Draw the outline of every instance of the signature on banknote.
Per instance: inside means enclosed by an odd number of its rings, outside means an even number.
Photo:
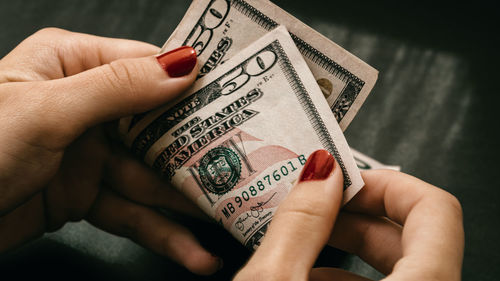
[[[264,210],[263,206],[270,202],[277,193],[278,192],[274,192],[270,198],[264,202],[258,202],[257,205],[251,207],[250,206],[251,214],[254,218],[258,218],[263,211]]]
[[[240,218],[236,221],[235,226],[238,230],[243,231],[245,230],[245,225],[244,223],[250,218],[259,218],[261,214],[264,210],[264,206],[270,202],[278,192],[274,192],[267,200],[263,202],[259,202],[255,205],[250,207],[250,213],[246,213],[246,216]]]

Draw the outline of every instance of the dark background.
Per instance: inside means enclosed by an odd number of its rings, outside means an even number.
[[[380,71],[378,82],[362,108],[346,132],[346,136],[351,146],[385,163],[401,165],[403,170],[451,192],[463,203],[466,237],[463,280],[498,280],[500,271],[498,267],[500,247],[498,241],[500,208],[497,202],[500,198],[498,169],[500,137],[498,133],[499,91],[497,9],[486,1],[476,1],[459,4],[451,2],[369,1],[293,1],[275,0],[276,3]],[[0,279],[26,279],[30,277],[81,280],[91,279],[138,280],[227,280],[244,262],[249,253],[222,230],[193,221],[188,222],[205,245],[225,259],[225,268],[213,278],[197,278],[174,264],[126,240],[98,231],[84,222],[68,224],[58,232],[50,234],[16,251],[0,256]],[[0,58],[6,54],[26,37],[41,28],[51,26],[103,36],[129,38],[148,42],[161,46],[176,26],[189,5],[189,1],[180,0],[102,1],[95,0],[77,1],[10,1],[0,0]],[[320,264],[337,264],[375,278],[381,277],[360,261],[327,249],[320,260]],[[201,231],[208,226],[211,231]]]

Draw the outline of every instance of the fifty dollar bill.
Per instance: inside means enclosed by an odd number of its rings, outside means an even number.
[[[172,35],[162,48],[162,52],[184,45],[193,46],[197,53],[201,66],[200,77],[205,75],[262,36],[279,25],[286,26],[320,87],[333,113],[341,128],[345,130],[356,114],[373,87],[377,78],[378,72],[373,68],[272,3],[266,0],[194,0],[180,23]]]
[[[344,203],[351,199],[364,185],[358,169],[340,128],[334,118],[315,80],[285,27],[279,27],[255,42],[214,71],[198,80],[193,87],[174,102],[149,112],[133,125],[124,121],[121,127],[127,145],[148,164],[157,170],[177,188],[199,205],[203,210],[226,228],[240,241],[249,248],[257,248],[280,202],[292,187],[308,157],[315,150],[325,148],[335,157],[344,175]]]

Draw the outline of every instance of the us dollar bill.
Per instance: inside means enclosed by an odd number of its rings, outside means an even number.
[[[356,150],[351,147],[350,149],[358,168],[361,170],[383,169],[388,169],[398,171],[402,170],[400,166],[392,165],[387,165],[380,162]]]
[[[265,0],[194,0],[177,28],[162,48],[162,52],[184,45],[192,46],[196,50],[202,67],[199,77],[206,75],[251,43],[279,25],[285,25],[289,31],[295,43],[313,74],[342,130],[345,130],[354,117],[372,89],[379,73],[373,68],[269,1]]]
[[[352,198],[364,184],[345,139],[327,104],[319,87],[285,27],[279,27],[255,42],[214,71],[201,78],[184,94],[174,102],[147,113],[135,124],[125,122],[122,128],[126,144],[149,165],[158,171],[177,188],[199,205],[204,211],[227,229],[247,247],[255,249],[259,244],[279,204],[294,184],[309,155],[317,149],[326,149],[335,157],[344,175],[344,203]]]

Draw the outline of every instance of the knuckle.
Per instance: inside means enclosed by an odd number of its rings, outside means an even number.
[[[331,212],[332,204],[331,198],[323,195],[323,188],[311,187],[309,183],[308,185],[296,185],[286,200],[283,202],[278,211],[284,214],[303,216],[313,218],[317,217],[321,217],[330,212]],[[320,184],[318,183],[311,183],[314,184]],[[315,192],[311,192],[312,189]]]
[[[387,169],[383,169],[380,171],[386,175],[386,176],[390,177],[394,177],[403,174],[399,171]]]
[[[111,90],[117,93],[126,93],[130,95],[137,95],[139,92],[138,82],[140,81],[141,77],[136,77],[137,73],[142,73],[136,64],[127,64],[120,60],[109,63],[106,68],[104,77],[106,78],[107,84]]]
[[[353,253],[358,255],[362,253],[366,252],[367,247],[371,246],[370,245],[369,240],[370,236],[373,232],[374,229],[374,225],[370,223],[365,223],[367,224],[363,224],[363,226],[359,232],[359,238],[358,243],[354,243],[353,252]]]
[[[121,234],[135,241],[137,241],[141,239],[139,229],[140,231],[143,219],[142,212],[140,212],[139,208],[135,207],[129,207],[127,211],[127,220],[123,226],[121,230]]]
[[[442,206],[443,210],[448,210],[453,214],[455,218],[462,220],[463,218],[463,210],[460,202],[457,197],[445,190],[435,186],[429,184],[430,188],[425,195],[429,201],[433,204],[437,205]]]
[[[371,172],[378,173],[378,176],[381,178],[395,179],[399,179],[403,176],[406,176],[406,174],[404,174],[398,171],[387,169],[378,169],[376,170],[363,171],[366,172]]]
[[[185,253],[182,245],[185,245],[186,241],[194,240],[194,238],[190,232],[181,227],[180,228],[174,227],[162,232],[159,245],[158,245],[156,250],[170,257],[190,270],[190,271],[201,274],[203,271],[202,265],[203,261],[201,260],[202,256],[196,251]]]
[[[38,37],[42,38],[51,37],[57,35],[61,35],[70,33],[69,31],[62,29],[54,27],[46,27],[41,29],[40,29],[33,34],[32,37],[34,37],[38,38]]]
[[[309,221],[324,220],[324,212],[320,206],[323,204],[317,204],[316,200],[302,200],[297,202],[293,202],[293,204],[286,204],[279,208],[279,209],[275,215],[275,217],[280,218],[288,218],[288,217],[303,221]]]
[[[190,231],[178,224],[169,220],[168,221],[168,225],[165,225],[161,234],[161,240],[162,250],[166,253],[174,253],[176,249],[178,249],[180,244],[181,245],[189,240],[195,240]]]
[[[315,211],[310,209],[311,208],[305,208],[297,207],[295,208],[282,210],[277,216],[282,218],[285,217],[293,217],[293,218],[298,220],[305,221],[322,220],[322,215]]]
[[[463,212],[461,204],[459,200],[455,196],[448,192],[444,191],[443,192],[443,200],[451,209],[455,211],[457,215],[461,217],[463,216]]]
[[[170,231],[164,231],[160,239],[159,249],[161,253],[172,255],[174,255],[175,250],[175,241],[176,239],[174,234]],[[185,262],[190,262],[188,261],[182,261]]]

